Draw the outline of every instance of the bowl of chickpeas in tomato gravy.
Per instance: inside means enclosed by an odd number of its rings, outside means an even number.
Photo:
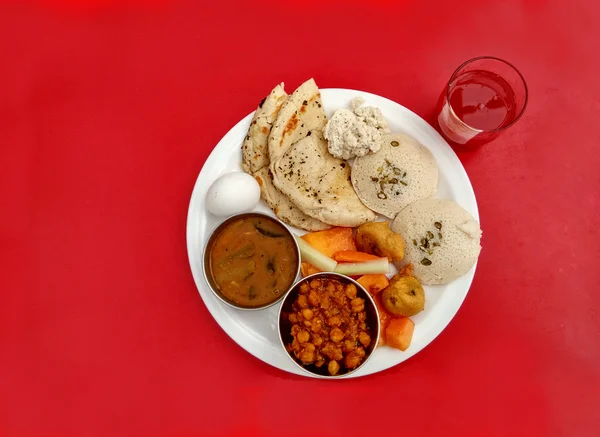
[[[264,214],[252,212],[239,214],[228,218],[213,231],[204,250],[204,269],[205,279],[216,296],[223,302],[235,308],[246,310],[256,310],[266,308],[280,301],[293,285],[298,277],[300,266],[300,252],[295,238],[291,231],[278,220]]]
[[[343,377],[355,372],[368,361],[379,340],[380,323],[375,303],[369,293],[359,284],[349,277],[334,273],[317,273],[301,279],[285,296],[279,314],[279,333],[282,344],[291,359],[301,368],[312,375],[327,378]]]

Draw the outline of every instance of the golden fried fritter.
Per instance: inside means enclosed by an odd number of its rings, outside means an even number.
[[[398,261],[403,259],[404,255],[404,242],[401,236],[395,233],[390,229],[387,221],[383,222],[371,222],[359,226],[356,236],[356,243],[357,247],[360,251],[376,255],[382,257],[387,257],[389,261]]]
[[[416,314],[424,309],[425,301],[424,289],[416,278],[411,276],[402,276],[400,272],[392,278],[389,286],[382,291],[382,303],[386,310],[395,315],[408,317]]]

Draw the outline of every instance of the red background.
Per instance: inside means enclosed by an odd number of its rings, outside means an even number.
[[[600,427],[597,411],[600,404],[599,235],[600,158],[599,7],[596,1],[448,1],[435,5],[420,1],[258,1],[248,4],[157,1],[153,2],[67,1],[0,5],[0,400],[0,436],[103,436],[366,435],[374,430],[383,435],[468,436],[596,436]],[[404,364],[374,376],[339,383],[298,378],[269,367],[241,349],[219,328],[202,303],[189,271],[185,245],[186,214],[191,191],[202,164],[220,138],[280,80],[291,90],[313,75],[320,86],[356,88],[389,97],[429,119],[445,81],[462,61],[482,53],[503,57],[517,65],[529,82],[530,102],[523,119],[498,140],[474,153],[460,154],[477,194],[484,234],[483,249],[472,289],[453,322],[430,346]]]

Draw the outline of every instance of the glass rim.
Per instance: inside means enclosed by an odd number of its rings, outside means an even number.
[[[499,61],[507,65],[515,71],[522,80],[525,90],[525,100],[522,109],[512,122],[507,125],[491,130],[485,130],[477,129],[467,124],[461,118],[460,121],[471,129],[487,133],[494,133],[503,131],[515,124],[522,116],[528,104],[528,86],[522,74],[512,63],[500,58],[492,56],[482,55],[484,56],[479,56],[469,59],[461,64],[453,73],[450,78],[446,87],[446,100],[450,108],[452,108],[450,104],[450,85],[455,78],[459,71],[469,64],[475,61],[487,59]]]

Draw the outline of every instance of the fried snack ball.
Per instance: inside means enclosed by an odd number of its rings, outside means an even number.
[[[387,257],[389,261],[398,261],[404,259],[404,242],[401,236],[393,232],[389,227],[389,223],[387,221],[383,222],[372,222],[361,225],[357,230],[356,237],[356,243],[358,250],[364,252],[383,257]]]
[[[425,301],[425,296],[423,287],[415,277],[409,276],[402,276],[398,274],[391,279],[389,286],[382,291],[382,302],[385,309],[394,315],[407,317],[415,315],[424,309]]]

